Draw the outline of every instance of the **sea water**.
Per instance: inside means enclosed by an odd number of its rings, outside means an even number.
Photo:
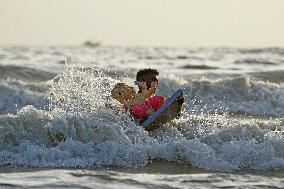
[[[0,187],[5,188],[35,187],[52,188],[56,187],[61,188],[69,187],[76,188],[191,188],[222,188],[226,187],[245,188],[284,188],[284,49],[274,48],[247,49],[227,48],[184,48],[100,47],[94,48],[70,47],[0,47]],[[157,94],[168,97],[178,89],[184,89],[185,100],[182,117],[161,127],[157,130],[149,133],[135,123],[128,113],[116,112],[106,107],[106,103],[119,106],[118,102],[110,98],[110,89],[118,82],[124,82],[134,86],[135,74],[140,68],[154,68],[159,70],[159,84]]]

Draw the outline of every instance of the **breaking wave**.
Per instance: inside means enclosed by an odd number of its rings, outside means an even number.
[[[128,167],[137,167],[144,166],[154,160],[165,160],[178,162],[184,164],[189,164],[203,169],[224,171],[247,170],[263,170],[284,168],[284,138],[282,132],[284,124],[283,117],[283,86],[266,82],[253,81],[248,78],[242,78],[214,81],[204,79],[200,81],[190,81],[174,75],[169,76],[160,82],[160,94],[168,96],[178,87],[184,88],[186,97],[186,104],[182,118],[165,125],[154,132],[149,133],[140,126],[136,125],[127,113],[116,113],[105,107],[111,87],[118,81],[97,69],[67,69],[62,73],[52,80],[48,92],[49,109],[43,109],[30,105],[24,107],[18,110],[16,114],[6,114],[0,116],[0,165],[32,167],[90,167],[110,165]],[[280,116],[273,120],[241,120],[228,118],[224,111],[231,113],[243,112],[258,115],[267,115]],[[216,111],[216,107],[220,107],[224,110],[223,115]],[[36,97],[32,100],[34,105],[41,97]],[[10,91],[6,87],[4,91]],[[25,98],[30,94],[24,94]]]

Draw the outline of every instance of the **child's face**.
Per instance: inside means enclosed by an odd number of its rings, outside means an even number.
[[[115,99],[119,101],[120,103],[124,103],[132,98],[133,98],[133,97],[135,94],[135,89],[133,87],[123,86],[119,88],[118,93]]]

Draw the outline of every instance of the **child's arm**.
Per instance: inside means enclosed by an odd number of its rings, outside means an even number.
[[[130,106],[139,105],[140,105],[144,103],[144,99],[142,94],[141,93],[137,93],[133,98],[125,102],[124,106],[126,110],[128,110],[132,107]]]

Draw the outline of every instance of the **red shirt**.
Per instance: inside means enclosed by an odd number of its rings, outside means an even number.
[[[146,100],[145,100],[143,104],[139,105],[135,105],[130,108],[130,110],[132,114],[135,118],[141,118],[147,116],[147,112],[149,109],[153,111],[157,111],[165,101],[165,98],[161,96],[153,96]]]

